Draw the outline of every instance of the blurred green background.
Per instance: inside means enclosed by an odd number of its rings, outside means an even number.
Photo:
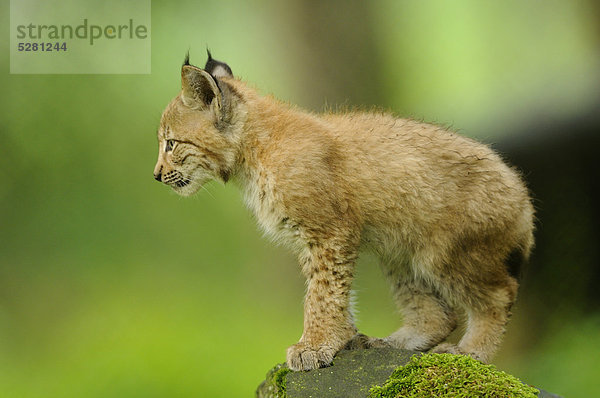
[[[375,105],[403,115],[443,124],[491,144],[523,171],[536,198],[538,213],[538,243],[496,365],[528,382],[567,397],[600,396],[600,289],[597,164],[600,99],[600,8],[596,1],[393,1],[152,1],[152,73],[148,75],[10,75],[8,55],[9,1],[2,2],[1,20],[6,40],[1,41],[0,112],[0,397],[250,397],[270,366],[283,361],[286,348],[301,336],[303,282],[293,257],[262,238],[234,186],[212,183],[192,199],[182,199],[151,178],[157,150],[156,131],[162,109],[178,91],[180,64],[189,48],[192,62],[203,66],[207,46],[238,75],[263,91],[316,112],[332,105]],[[364,334],[385,336],[401,324],[374,259],[365,254],[357,265],[358,325]]]

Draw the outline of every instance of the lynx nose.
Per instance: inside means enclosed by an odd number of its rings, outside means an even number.
[[[154,179],[157,181],[162,182],[162,175],[163,165],[158,162],[157,163],[153,171]]]

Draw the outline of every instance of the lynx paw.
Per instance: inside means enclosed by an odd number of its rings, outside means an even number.
[[[289,347],[287,351],[287,364],[289,368],[295,371],[304,370],[310,370],[326,366],[331,364],[337,351],[326,345],[322,345],[317,347],[313,347],[303,342],[300,342]]]

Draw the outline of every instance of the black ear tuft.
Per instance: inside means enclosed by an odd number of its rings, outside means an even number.
[[[186,53],[182,67],[183,66],[190,65],[189,58],[190,58],[189,53],[189,49]]]
[[[214,77],[234,77],[231,68],[225,63],[213,59],[211,53],[207,48],[208,59],[204,68],[205,72],[206,71]]]

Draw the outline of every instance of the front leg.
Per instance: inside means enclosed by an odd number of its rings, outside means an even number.
[[[303,271],[308,281],[307,291],[304,304],[304,329],[302,337],[298,343],[288,348],[287,353],[287,363],[291,370],[310,370],[331,364],[334,355],[348,343],[357,333],[350,310],[350,292],[354,269],[355,253],[344,250],[317,248],[313,247],[307,256],[301,259]]]

